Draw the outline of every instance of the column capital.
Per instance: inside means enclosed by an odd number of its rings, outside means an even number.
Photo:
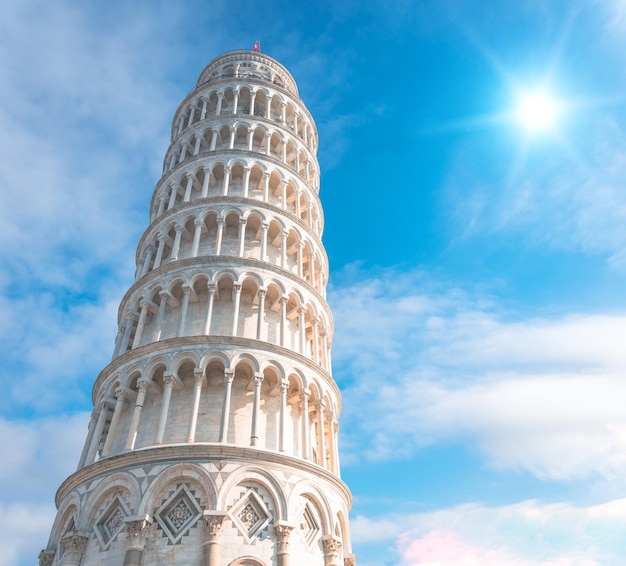
[[[56,551],[52,549],[45,549],[40,552],[38,559],[39,561],[39,566],[52,566],[55,557]]]
[[[203,513],[203,519],[209,540],[219,537],[223,524],[223,522],[227,515],[228,512],[216,510],[205,510]]]
[[[89,537],[85,533],[81,533],[77,531],[71,531],[61,538],[61,542],[63,543],[65,550],[65,562],[80,564],[83,553]]]
[[[163,374],[163,382],[164,386],[169,386],[173,387],[176,383],[180,381],[176,375],[172,372],[167,372]]]
[[[215,292],[217,287],[216,283],[212,282],[207,282],[207,288],[209,293],[213,293]]]
[[[204,369],[200,368],[195,368],[193,372],[194,378],[194,383],[196,384],[200,383],[204,383],[205,377]]]
[[[148,380],[143,378],[140,378],[137,383],[137,391],[141,392],[146,393],[151,384],[152,383]]]
[[[186,284],[182,286],[183,292],[185,295],[189,295],[191,293],[192,289],[191,285],[187,284]]]
[[[274,530],[276,534],[278,543],[284,543],[288,542],[288,540],[294,528],[294,526],[288,523],[280,521],[274,525]]]
[[[223,225],[225,221],[225,218],[222,216],[218,216],[216,220],[217,224],[221,224]]]
[[[114,397],[117,401],[121,401],[126,399],[127,395],[127,391],[124,389],[120,387],[114,392]]]
[[[260,287],[257,292],[257,293],[259,296],[260,297],[264,297],[267,292],[267,289],[265,288]]]
[[[255,385],[261,385],[264,379],[264,374],[262,373],[255,373],[253,377],[253,382],[254,380]]]
[[[203,223],[204,222],[202,218],[198,218],[194,219],[194,225],[197,226],[201,226]]]
[[[320,412],[324,412],[324,411],[326,407],[325,401],[321,399],[317,401],[316,400],[315,406]]]
[[[125,518],[124,522],[126,526],[127,538],[127,549],[132,550],[137,550],[141,551],[144,549],[152,522],[152,517],[149,515],[144,515],[140,516],[130,516]]]
[[[300,397],[309,399],[311,395],[311,390],[308,388],[306,388],[300,391]]]
[[[282,305],[286,305],[289,299],[288,297],[282,296],[279,299],[279,303]]]
[[[281,393],[287,391],[289,386],[289,380],[287,379],[282,379],[280,382],[280,389]]]
[[[353,554],[349,554],[351,555],[344,556],[344,566],[356,566],[356,556]]]
[[[233,379],[234,379],[235,371],[234,369],[225,369],[224,374],[224,379],[225,383],[232,383]]]
[[[236,282],[234,282],[233,285],[234,290],[237,294],[238,293],[240,292],[242,287],[242,283]]]
[[[264,230],[268,230],[270,225],[268,222],[262,222],[262,229]]]
[[[336,559],[339,552],[341,550],[342,544],[341,540],[330,535],[326,535],[322,537],[325,554],[327,559],[332,558]]]
[[[247,218],[241,217],[239,219],[239,224],[241,225],[243,224],[244,226],[247,222]]]

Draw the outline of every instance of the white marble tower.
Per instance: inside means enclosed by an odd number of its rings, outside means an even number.
[[[93,389],[94,410],[77,471],[60,486],[56,498],[58,511],[46,549],[40,553],[40,565],[124,566],[161,564],[223,566],[339,566],[353,565],[348,518],[351,495],[339,476],[337,440],[340,393],[331,374],[332,317],[324,296],[329,266],[321,240],[324,219],[318,195],[317,131],[289,72],[272,58],[258,52],[237,51],[218,56],[202,72],[195,87],[175,113],[163,174],[153,193],[149,224],[138,244],[136,279],[119,306],[119,329],[112,360],[96,379]]]

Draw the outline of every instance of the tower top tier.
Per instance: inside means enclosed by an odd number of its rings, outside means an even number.
[[[247,79],[264,81],[283,89],[298,97],[298,91],[295,81],[287,69],[274,59],[263,53],[247,50],[240,50],[225,53],[217,57],[207,65],[200,75],[196,85],[198,87],[214,82],[236,78],[241,79]]]

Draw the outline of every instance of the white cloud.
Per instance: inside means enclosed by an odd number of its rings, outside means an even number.
[[[3,447],[3,459],[0,468],[0,546],[3,550],[0,563],[6,566],[34,563],[40,550],[45,547],[55,515],[54,495],[61,482],[75,470],[86,436],[89,414],[84,412],[69,416],[61,416],[23,421],[11,421],[0,417],[0,443]]]
[[[430,512],[415,514],[398,514],[375,518],[357,516],[352,522],[353,542],[363,544],[395,540],[398,559],[397,566],[456,566],[460,565],[517,566],[615,566],[622,564],[626,545],[622,536],[626,521],[626,500],[620,499],[597,505],[575,506],[566,503],[542,504],[536,501],[528,501],[501,507],[488,507],[478,504],[466,504]]]
[[[427,444],[463,441],[478,448],[489,465],[501,469],[523,468],[541,478],[564,479],[587,477],[597,474],[612,478],[626,473],[626,408],[620,401],[626,394],[626,353],[622,346],[626,331],[626,314],[573,314],[550,318],[520,317],[498,313],[497,303],[480,296],[434,283],[422,273],[399,273],[391,269],[375,278],[359,280],[344,288],[333,288],[331,299],[337,326],[335,365],[337,376],[352,376],[354,382],[344,390],[344,417],[362,441],[353,443],[348,435],[346,445],[372,459],[383,459],[406,456]]]

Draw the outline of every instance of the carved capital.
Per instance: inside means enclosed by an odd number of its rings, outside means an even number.
[[[274,530],[276,534],[277,540],[280,543],[285,544],[289,542],[289,538],[294,528],[294,526],[283,523],[279,523],[274,525]]]
[[[207,537],[209,541],[213,541],[220,536],[224,520],[227,514],[227,512],[215,510],[205,510],[203,514],[203,519],[205,526]]]
[[[356,566],[356,557],[353,553],[344,557],[344,566]]]
[[[124,519],[126,525],[127,537],[127,548],[131,550],[137,550],[141,551],[144,549],[148,536],[152,519],[148,514],[144,516],[131,516]]]
[[[342,541],[330,535],[325,535],[327,536],[322,537],[325,555],[327,560],[336,560],[342,545]]]
[[[61,540],[62,545],[63,544],[65,551],[64,555],[65,563],[70,564],[80,564],[81,559],[89,537],[76,531],[68,532]]]
[[[195,368],[193,374],[194,372],[194,383],[196,384],[205,382],[204,381],[204,370],[200,368]]]
[[[224,375],[224,383],[226,384],[230,384],[233,382],[235,373],[236,372],[232,369],[228,369],[230,370],[225,370]]]
[[[51,566],[54,560],[55,554],[55,550],[51,549],[46,549],[41,551],[38,558],[39,560],[39,566]]]
[[[256,386],[260,387],[262,383],[264,378],[264,374],[260,373],[254,375],[253,379],[255,386]]]

